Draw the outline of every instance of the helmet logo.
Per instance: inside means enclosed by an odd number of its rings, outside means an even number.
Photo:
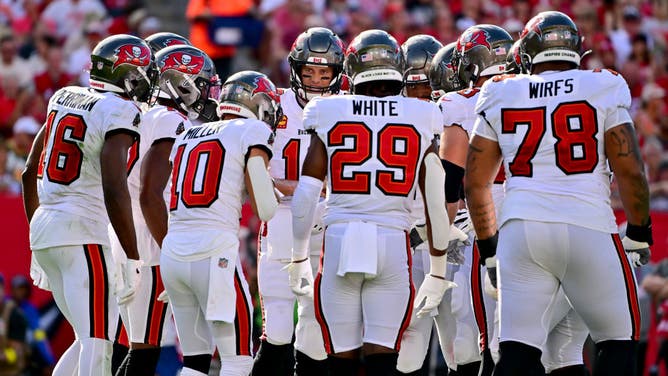
[[[280,102],[280,98],[275,91],[272,86],[273,86],[267,78],[263,76],[257,76],[255,82],[256,88],[252,91],[252,95],[259,93],[263,93],[267,94],[270,98],[276,102]]]
[[[204,66],[205,61],[203,55],[192,55],[179,51],[175,51],[162,58],[159,64],[161,73],[171,69],[184,73],[191,74],[198,74]]]
[[[482,29],[476,28],[463,34],[457,42],[457,51],[467,51],[477,46],[483,46],[491,51],[491,45],[489,42],[489,37],[488,32]]]
[[[529,21],[523,30],[520,36],[520,38],[522,38],[526,36],[529,32],[534,32],[540,36],[542,35],[542,30],[541,32],[540,25],[543,23],[544,19],[542,16],[536,16]]]
[[[185,45],[185,44],[182,40],[173,38],[170,38],[165,40],[164,45],[166,46],[181,45]]]
[[[149,65],[151,58],[151,53],[148,47],[140,45],[127,44],[121,46],[117,48],[114,52],[117,58],[112,67],[112,71],[117,67],[122,64],[129,64],[144,67]]]

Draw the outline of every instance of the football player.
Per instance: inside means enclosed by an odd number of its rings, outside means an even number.
[[[348,47],[344,67],[352,82],[352,95],[323,97],[311,100],[304,110],[304,127],[313,133],[292,205],[293,244],[292,261],[289,268],[291,289],[298,295],[314,295],[316,311],[328,356],[329,373],[335,375],[356,375],[362,353],[367,376],[386,375],[395,373],[402,335],[409,323],[414,303],[419,316],[426,315],[436,307],[451,284],[444,279],[449,226],[443,193],[444,173],[433,146],[434,134],[441,131],[442,117],[436,105],[429,102],[400,96],[403,84],[403,55],[396,40],[383,30],[369,30],[358,34]],[[411,275],[411,253],[407,233],[411,225],[410,208],[418,180],[428,209],[427,228],[431,245],[430,270],[415,299]],[[310,265],[308,241],[312,230],[314,214],[326,176],[328,196],[324,219],[326,231],[318,274],[314,284]],[[431,232],[431,226],[440,230]]]
[[[30,155],[23,175],[25,206],[30,225],[31,249],[45,272],[56,303],[76,332],[76,340],[61,358],[55,368],[55,375],[85,375],[110,375],[112,344],[118,320],[118,305],[112,299],[115,294],[120,305],[128,304],[134,296],[139,284],[141,262],[137,247],[131,201],[127,184],[127,156],[131,145],[139,140],[140,110],[135,102],[146,102],[150,96],[156,73],[150,48],[143,40],[129,35],[115,35],[102,40],[91,52],[90,88],[68,86],[56,92],[49,101],[46,124],[40,131]],[[107,228],[110,221],[127,259],[117,272],[110,252]],[[119,273],[121,282],[114,287],[114,276]]]
[[[444,94],[439,100],[444,116],[444,125],[440,147],[440,154],[446,173],[446,198],[451,219],[460,207],[461,193],[469,135],[472,130],[475,118],[473,110],[477,100],[480,86],[490,78],[504,72],[507,52],[513,44],[512,37],[499,26],[482,24],[467,28],[458,39],[453,66],[464,89]],[[489,330],[493,327],[487,325],[493,323],[495,302],[491,297],[482,294],[482,281],[476,253],[472,248],[467,248],[463,263],[455,275],[455,281],[461,288],[453,291],[452,304],[457,323],[457,338],[455,342],[454,364],[448,366],[459,375],[478,375],[478,368],[483,368],[483,375],[490,375],[493,369],[493,363],[489,347],[490,341],[496,338]],[[503,195],[503,177],[501,172],[494,185],[495,200],[501,202]]]
[[[500,318],[500,358],[495,370],[496,375],[533,375],[545,372],[540,360],[542,347],[548,337],[548,326],[535,319],[550,317],[560,286],[575,310],[583,319],[596,345],[595,375],[628,375],[634,373],[635,349],[639,334],[639,313],[635,280],[626,251],[635,263],[648,262],[652,237],[647,184],[632,122],[628,112],[631,102],[628,84],[615,72],[606,70],[578,71],[581,58],[581,38],[574,22],[562,12],[541,12],[528,22],[521,36],[520,51],[530,75],[500,76],[484,84],[475,110],[477,118],[466,162],[466,197],[477,235],[481,260],[493,258],[498,247]],[[610,168],[615,174],[629,224],[625,238],[620,240],[610,204]],[[507,170],[506,197],[498,221],[489,185],[502,161]]]
[[[409,38],[401,47],[405,62],[404,73],[404,96],[430,101],[432,91],[428,76],[432,66],[432,61],[443,45],[430,35],[417,35]],[[400,374],[418,374],[423,365],[427,352],[432,330],[432,317],[429,315],[418,318],[414,309],[410,324],[403,335],[397,362],[397,369]],[[411,232],[411,247],[413,251],[412,276],[413,284],[419,286],[423,282],[425,275],[429,273],[428,267],[429,257],[429,245],[421,239],[427,234],[419,235],[426,230],[425,225],[424,208],[422,198],[417,191],[412,203],[413,225]]]
[[[253,369],[253,375],[314,375],[326,372],[324,364],[326,356],[321,333],[315,317],[312,298],[296,297],[289,287],[286,266],[291,262],[292,236],[290,207],[293,194],[310,141],[310,137],[302,126],[303,107],[312,99],[319,96],[338,94],[341,86],[344,54],[343,44],[339,37],[330,30],[322,27],[315,27],[307,30],[296,38],[289,55],[291,90],[286,90],[281,96],[280,100],[284,115],[277,127],[274,145],[275,152],[270,162],[270,172],[277,188],[283,196],[275,216],[268,222],[262,224],[258,265],[258,281],[263,317],[263,332],[260,346]],[[318,214],[310,241],[311,264],[315,273],[322,244],[322,214]],[[294,300],[298,300],[298,320],[296,329],[294,323]],[[292,346],[293,331],[295,335],[295,355]]]
[[[121,316],[129,335],[130,349],[118,375],[142,375],[154,373],[160,353],[160,345],[165,322],[170,319],[171,312],[164,301],[157,299],[164,290],[159,268],[160,244],[166,231],[168,213],[166,203],[165,188],[170,172],[169,156],[175,137],[191,125],[186,112],[164,89],[169,81],[175,82],[174,87],[178,87],[189,80],[199,83],[204,80],[206,84],[197,85],[200,97],[207,98],[212,95],[217,98],[219,94],[219,83],[214,71],[204,65],[204,53],[193,47],[184,45],[188,40],[175,34],[159,33],[146,39],[160,65],[160,72],[158,80],[159,93],[154,99],[158,101],[143,116],[140,142],[130,152],[128,183],[132,200],[134,219],[142,268],[142,286],[131,303],[121,309]],[[177,37],[181,44],[156,50],[157,46],[165,46]],[[112,251],[120,246],[111,233]],[[183,59],[192,61],[188,69],[182,64]],[[152,217],[151,221],[145,220],[142,210]],[[153,230],[146,224],[151,223]]]
[[[215,345],[221,357],[221,375],[249,375],[253,364],[252,351],[252,302],[238,255],[239,243],[239,219],[244,198],[247,193],[254,211],[263,222],[271,219],[278,205],[273,184],[267,170],[275,128],[282,115],[275,85],[262,73],[244,71],[230,76],[221,89],[220,108],[225,111],[221,121],[191,127],[176,138],[170,157],[173,166],[168,231],[162,242],[162,250],[160,262],[163,279],[172,309],[184,358],[184,366],[181,375],[207,375]],[[184,100],[191,99],[192,89],[199,86],[199,76],[190,76],[192,82],[187,88],[183,87]],[[180,71],[165,67],[168,60],[160,60],[157,65],[162,72],[177,75]],[[214,69],[211,60],[204,55],[204,69]],[[160,52],[157,57],[173,54],[175,46]],[[175,78],[165,82],[169,86],[183,81]]]

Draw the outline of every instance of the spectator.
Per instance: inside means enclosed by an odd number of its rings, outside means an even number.
[[[665,90],[659,86],[653,83],[648,83],[643,88],[641,98],[641,105],[634,119],[634,122],[639,135],[643,139],[658,135],[661,123],[666,114],[665,95]]]
[[[15,37],[12,33],[8,33],[0,36],[0,79],[8,77],[14,77],[17,81],[19,88],[23,89],[27,89],[31,88],[32,82],[32,78],[34,74],[29,68],[25,60],[18,55],[18,49]]]
[[[91,52],[98,43],[108,35],[107,26],[105,20],[91,20],[83,27],[83,40],[80,46],[73,51],[69,56],[66,73],[75,78],[75,84],[83,86],[88,86],[89,78],[89,71],[91,62],[90,57]]]
[[[10,143],[11,151],[9,156],[8,167],[13,174],[18,181],[24,168],[27,157],[32,145],[34,138],[39,130],[40,126],[33,117],[26,116],[17,120],[13,128],[14,135]]]
[[[21,186],[18,180],[15,178],[14,171],[9,168],[8,160],[9,158],[9,147],[5,139],[0,136],[0,195],[8,194],[11,195],[18,195],[21,191]]]
[[[664,159],[659,165],[657,177],[657,181],[650,184],[649,188],[650,190],[650,207],[652,210],[663,211],[668,211],[668,159]]]
[[[103,4],[98,0],[54,0],[45,8],[41,16],[42,21],[49,21],[54,22],[57,28],[56,34],[59,39],[64,40],[82,30],[86,20],[93,16],[99,19],[105,18],[107,13]]]
[[[32,72],[39,74],[47,70],[47,57],[48,51],[51,47],[58,46],[62,48],[61,43],[52,35],[48,34],[43,27],[39,27],[35,30],[32,44],[28,46],[23,47],[32,51],[26,53],[28,54],[27,62]]]
[[[0,112],[0,135],[8,139],[12,137],[13,131],[12,129],[16,120],[24,114],[29,96],[27,90],[21,88],[17,77],[12,75],[7,76],[0,76],[0,108],[3,108]]]
[[[39,74],[34,77],[35,96],[33,98],[33,103],[30,107],[30,114],[42,123],[46,120],[46,111],[48,102],[51,96],[59,89],[74,83],[74,77],[66,72],[62,47],[56,44],[52,44],[47,47],[46,56],[45,56],[48,69]]]
[[[629,57],[632,51],[632,39],[641,32],[641,16],[638,8],[632,5],[628,5],[623,8],[622,17],[622,27],[610,32],[610,38],[617,54],[617,66],[623,66]]]
[[[652,137],[645,139],[642,148],[642,157],[645,162],[646,173],[648,181],[651,185],[659,180],[659,167],[664,158],[668,155],[664,151],[661,142],[655,137]]]
[[[23,275],[17,274],[11,280],[11,296],[13,300],[20,308],[25,316],[28,327],[28,344],[31,350],[28,365],[31,374],[38,375],[51,374],[55,361],[45,330],[40,326],[40,314],[38,309],[30,300],[32,289],[32,285],[28,279]]]
[[[26,320],[22,312],[12,300],[6,299],[5,292],[5,283],[4,276],[0,274],[0,373],[4,376],[16,376],[21,375],[25,367],[26,361],[25,357],[27,348],[26,339],[27,325]]]

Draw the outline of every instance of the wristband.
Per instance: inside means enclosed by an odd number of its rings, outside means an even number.
[[[626,232],[626,236],[630,239],[639,242],[643,242],[653,245],[651,219],[652,218],[648,217],[647,223],[643,225],[634,225],[630,223],[627,223]]]
[[[480,261],[481,265],[485,265],[485,262],[487,259],[496,255],[496,251],[498,240],[498,230],[492,237],[485,239],[478,239],[476,240],[478,251],[480,255]]]

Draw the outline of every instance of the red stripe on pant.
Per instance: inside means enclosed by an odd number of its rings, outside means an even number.
[[[127,333],[127,332],[121,319],[119,315],[116,335],[115,338],[115,342],[126,347],[129,347],[129,339]]]
[[[165,290],[160,273],[160,267],[157,265],[151,267],[152,279],[152,286],[148,310],[147,309],[146,331],[144,337],[144,343],[159,347],[161,341],[163,326],[167,310],[167,304],[161,301],[157,300],[159,295]]]
[[[262,221],[260,232],[258,235],[256,245],[256,256],[258,271],[258,276],[260,272],[259,270],[260,266],[261,253],[262,241],[262,237],[266,237],[267,233],[267,223]],[[266,314],[262,294],[258,292],[258,297],[259,295],[261,313],[262,325],[262,332],[259,340],[267,340],[266,329]],[[260,281],[258,277],[258,288],[259,290]]]
[[[401,346],[401,340],[405,331],[409,327],[412,316],[415,293],[415,288],[413,284],[412,275],[412,251],[410,245],[410,240],[408,231],[405,235],[406,239],[406,245],[407,261],[409,281],[410,290],[408,302],[404,316],[398,334],[394,347],[395,351],[399,351]]]
[[[235,278],[236,304],[235,328],[236,336],[237,355],[242,355],[251,356],[252,354],[251,346],[252,342],[251,335],[251,320],[252,320],[248,301],[244,290],[242,284],[238,270],[235,270]]]
[[[640,332],[640,312],[635,281],[634,278],[633,270],[630,264],[618,234],[612,234],[612,237],[623,271],[626,290],[626,294],[629,307],[630,315],[632,322],[632,332],[631,339],[635,340],[639,340]]]
[[[323,270],[325,247],[326,228],[323,234],[323,241],[320,258],[318,273],[314,281],[314,308],[316,320],[320,326],[325,349],[327,354],[333,354],[334,352],[331,336],[331,332],[324,317],[321,299],[321,282]]]
[[[482,352],[488,347],[488,332],[486,312],[482,288],[484,282],[482,276],[480,262],[480,255],[475,241],[472,253],[471,276],[470,274],[471,293],[475,320],[479,330],[480,335],[479,340],[480,351]]]
[[[84,246],[84,252],[88,266],[89,288],[89,306],[90,328],[90,337],[109,340],[108,331],[108,302],[109,294],[107,272],[103,251],[101,246],[96,244],[88,244]]]

